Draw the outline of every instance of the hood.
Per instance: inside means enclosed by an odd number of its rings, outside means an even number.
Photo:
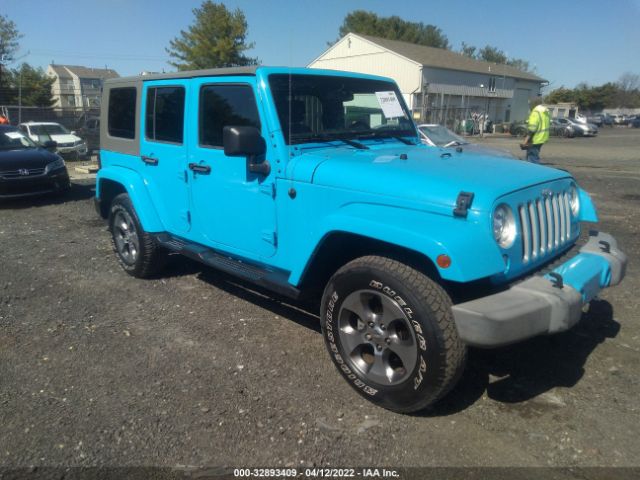
[[[4,150],[0,150],[0,172],[16,170],[23,168],[32,169],[41,168],[45,167],[48,163],[58,160],[58,156],[42,148],[26,148],[28,149]]]
[[[79,140],[80,140],[80,138],[74,135],[70,134],[53,134],[51,135],[50,135],[51,140],[55,141],[58,143],[73,143]],[[46,135],[45,135],[43,136],[46,137],[50,137]]]
[[[475,193],[472,208],[476,210],[489,210],[497,198],[511,192],[535,185],[569,177],[567,172],[527,162],[482,154],[460,153],[436,147],[387,144],[383,146],[373,146],[368,150],[356,150],[349,147],[337,147],[317,149],[300,154],[290,165],[291,176],[296,180],[342,189],[359,191],[396,198],[425,206],[444,207],[450,212],[460,191]]]

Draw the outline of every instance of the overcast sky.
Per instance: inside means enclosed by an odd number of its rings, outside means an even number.
[[[552,88],[586,82],[594,85],[616,80],[626,71],[640,73],[640,0],[603,1],[599,0],[522,2],[513,0],[498,1],[424,0],[419,1],[387,0],[229,0],[224,3],[230,8],[240,8],[245,12],[249,26],[248,40],[256,45],[248,54],[258,57],[264,65],[305,66],[327,48],[327,42],[337,38],[338,29],[347,13],[356,9],[366,9],[384,16],[397,15],[407,20],[434,24],[442,29],[455,49],[459,49],[461,42],[482,46],[489,44],[499,47],[510,55],[528,60],[541,76],[550,80]],[[52,61],[56,63],[114,68],[121,75],[137,74],[142,71],[171,71],[165,49],[170,40],[189,25],[193,18],[191,9],[200,4],[200,0],[102,0],[98,2],[83,0],[0,0],[0,11],[14,21],[23,35],[19,56],[26,55],[22,61],[44,67]]]

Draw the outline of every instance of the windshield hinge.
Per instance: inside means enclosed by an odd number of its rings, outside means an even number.
[[[275,182],[272,182],[268,183],[264,183],[259,187],[261,192],[262,193],[271,197],[275,199],[276,195],[276,186]]]
[[[262,239],[266,242],[274,246],[275,248],[277,245],[277,234],[275,231],[271,230],[264,230],[260,233],[262,233]]]
[[[474,193],[461,191],[458,195],[456,201],[456,205],[453,211],[454,216],[466,218],[468,214],[468,210],[471,206],[474,197]]]

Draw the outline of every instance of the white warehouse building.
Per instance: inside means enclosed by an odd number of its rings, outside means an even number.
[[[540,96],[541,87],[548,82],[537,75],[508,66],[476,60],[453,51],[357,34],[349,33],[310,63],[309,67],[313,68],[348,71],[386,76],[396,81],[407,104],[412,111],[415,119],[424,122],[447,124],[451,125],[474,114],[486,114],[494,123],[520,121],[526,119],[529,111],[529,101]]]

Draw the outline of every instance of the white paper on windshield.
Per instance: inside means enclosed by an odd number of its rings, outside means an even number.
[[[394,91],[384,91],[382,92],[376,92],[377,98],[384,115],[387,119],[392,118],[403,117],[404,113]]]
[[[10,132],[4,132],[6,136],[12,139],[19,139],[25,136],[22,133],[18,132],[14,132],[8,131]]]

